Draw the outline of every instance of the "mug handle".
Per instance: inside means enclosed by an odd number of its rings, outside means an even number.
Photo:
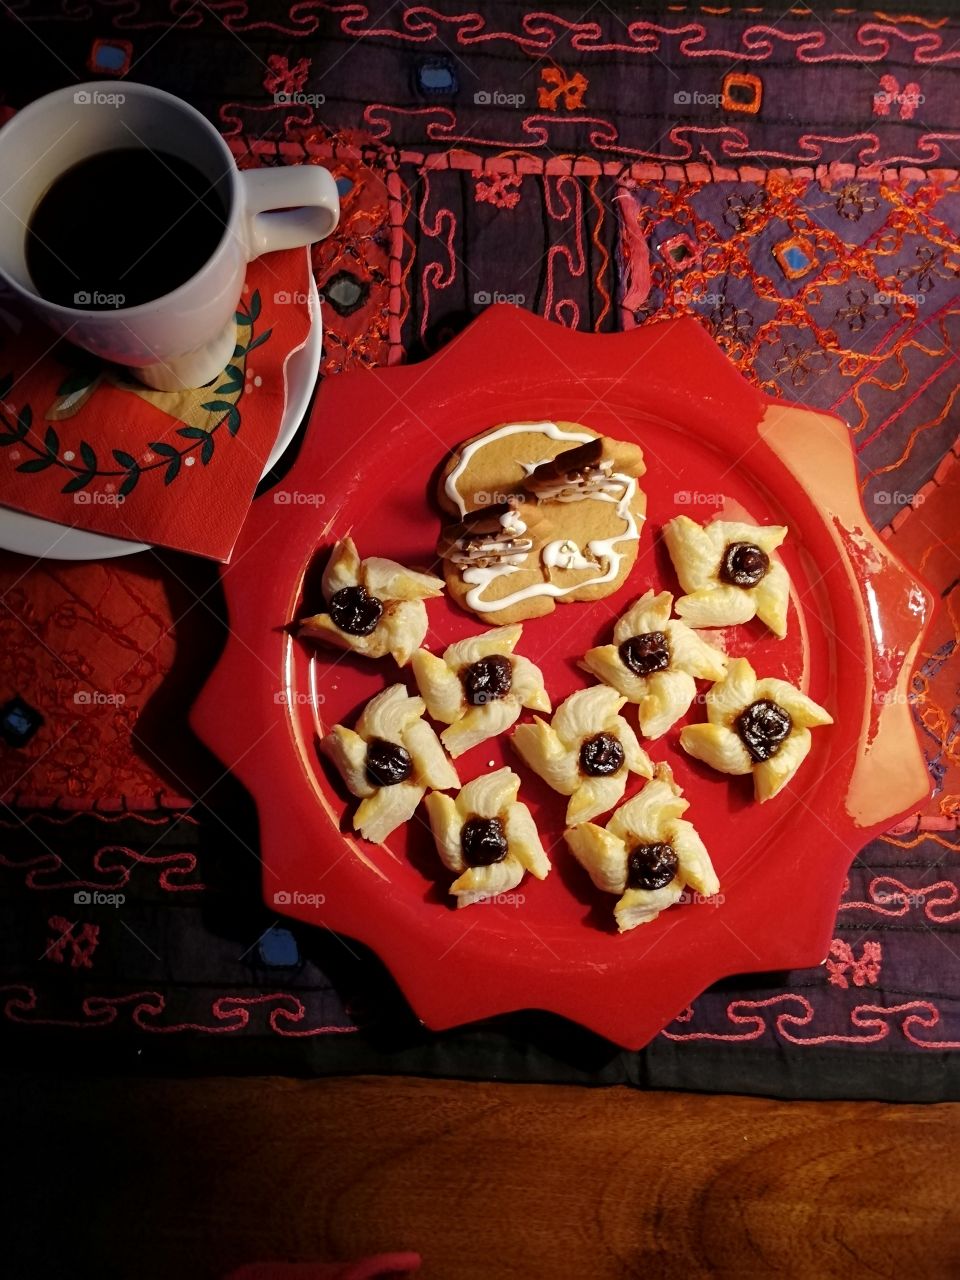
[[[267,252],[306,246],[331,234],[338,224],[340,209],[336,183],[327,168],[311,165],[296,165],[279,168],[246,170],[239,173],[243,195],[249,261]]]

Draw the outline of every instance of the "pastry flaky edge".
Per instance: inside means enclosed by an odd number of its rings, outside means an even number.
[[[414,571],[393,560],[375,556],[361,559],[352,538],[346,535],[335,544],[322,577],[322,593],[327,606],[336,593],[349,587],[360,587],[381,602],[382,612],[373,631],[366,635],[354,635],[339,628],[326,610],[299,620],[298,635],[373,659],[391,655],[401,667],[405,665],[427,635],[428,621],[424,600],[443,595],[444,581],[434,575]]]
[[[790,581],[785,565],[773,554],[788,535],[788,527],[780,525],[761,526],[737,521],[714,520],[702,526],[683,514],[667,522],[663,529],[663,537],[678,578],[685,593],[676,600],[676,614],[690,626],[696,628],[717,628],[744,623],[756,616],[779,638],[786,636]],[[769,558],[769,566],[756,586],[743,587],[724,582],[719,576],[721,560],[727,547],[737,542],[755,545]]]
[[[689,891],[706,900],[713,899],[719,894],[720,884],[709,855],[695,827],[682,817],[689,806],[667,765],[659,764],[652,781],[647,782],[641,791],[617,809],[604,827],[587,822],[568,828],[564,833],[567,846],[599,890],[619,896],[613,912],[619,932],[624,933],[656,919],[662,911],[680,901]],[[637,844],[669,844],[677,858],[678,866],[673,879],[663,887],[651,890],[627,888],[627,863],[630,852]]]

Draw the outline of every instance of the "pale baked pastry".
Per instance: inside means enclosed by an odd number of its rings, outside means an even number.
[[[715,520],[702,527],[685,515],[674,517],[664,527],[663,534],[673,564],[685,594],[676,601],[676,613],[691,627],[721,627],[745,622],[757,615],[780,639],[786,635],[790,580],[786,568],[771,556],[789,532],[786,526],[760,526],[733,521]]]
[[[421,698],[409,696],[403,684],[394,684],[372,698],[364,707],[354,731],[338,724],[320,742],[320,749],[336,766],[350,792],[361,799],[353,820],[353,827],[366,839],[380,844],[399,826],[410,819],[428,788],[438,791],[460,787],[458,774],[431,726],[423,718],[426,706]]]
[[[681,818],[688,806],[667,765],[657,765],[656,777],[614,813],[604,828],[587,822],[565,830],[566,844],[600,890],[620,896],[613,910],[620,933],[654,920],[663,910],[679,901],[687,888],[707,899],[718,893],[720,886],[708,853],[693,824]]]
[[[811,748],[811,728],[834,723],[826,710],[786,681],[774,678],[757,680],[754,670],[745,658],[729,661],[726,677],[706,693],[707,722],[687,726],[680,733],[680,745],[691,755],[723,773],[738,775],[753,774],[755,796],[761,803],[775,796],[795,774]]]
[[[618,590],[635,562],[647,499],[637,483],[645,470],[642,451],[637,444],[604,437],[581,424],[563,421],[506,422],[462,443],[449,457],[439,480],[439,504],[459,522],[445,526],[438,545],[451,598],[487,622],[506,624],[549,613],[560,603],[597,599]]]
[[[534,821],[527,806],[517,799],[521,779],[511,770],[505,767],[467,783],[455,798],[436,791],[427,794],[425,803],[437,848],[445,867],[459,876],[450,887],[459,907],[512,890],[520,883],[525,871],[542,881],[552,868],[544,850]]]
[[[421,648],[413,654],[412,665],[419,690],[432,717],[448,725],[441,735],[442,743],[453,757],[457,757],[486,739],[496,736],[515,723],[523,707],[550,713],[551,705],[540,670],[529,660],[513,651],[522,634],[522,625],[514,624],[493,629],[451,644],[440,658]]]
[[[617,621],[614,627],[614,643],[588,650],[579,665],[616,690],[638,707],[638,721],[642,734],[650,739],[660,737],[688,710],[696,694],[695,679],[719,680],[726,671],[726,656],[682,622],[671,619],[673,597],[667,590],[657,594],[650,590],[637,600]]]
[[[653,765],[641,747],[631,726],[618,714],[626,699],[607,685],[598,685],[573,693],[559,705],[549,724],[538,717],[531,722],[517,725],[511,741],[525,763],[558,792],[569,797],[565,820],[568,825],[589,821],[612,808],[622,799],[630,771],[649,779],[653,774]]]
[[[322,588],[326,611],[301,620],[299,634],[326,642],[371,658],[380,658],[390,653],[402,667],[423,641],[428,627],[425,599],[437,597],[443,593],[443,581],[433,575],[414,571],[394,561],[380,557],[360,558],[352,538],[346,536],[335,545],[322,578]]]

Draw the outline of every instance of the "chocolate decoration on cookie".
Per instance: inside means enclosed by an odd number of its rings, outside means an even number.
[[[734,725],[737,733],[754,763],[760,763],[776,755],[792,730],[793,722],[789,713],[779,704],[767,699],[761,699],[750,704],[738,716]]]
[[[535,490],[538,484],[542,483],[552,486],[569,478],[577,476],[588,468],[599,466],[603,455],[603,441],[601,437],[597,437],[587,442],[558,453],[555,457],[536,466],[528,477],[528,484]]]
[[[669,843],[650,843],[637,845],[628,855],[626,881],[626,888],[630,889],[651,891],[663,888],[673,880],[679,867],[679,858]]]
[[[468,512],[460,523],[444,529],[439,550],[455,564],[468,567],[486,567],[509,562],[514,557],[523,558],[533,549],[534,541],[527,533],[527,526],[518,512],[520,497],[512,497],[506,502]]]
[[[329,615],[336,626],[349,635],[364,636],[371,634],[375,629],[383,612],[383,604],[379,599],[368,594],[362,584],[343,588],[335,593],[329,602]]]
[[[662,631],[654,631],[629,638],[619,645],[618,652],[622,662],[634,674],[643,677],[665,669],[670,665],[670,654],[666,636]]]
[[[500,654],[478,660],[471,664],[460,673],[466,699],[470,706],[481,706],[501,698],[510,692],[513,677],[512,665],[508,659]]]
[[[371,785],[379,787],[395,785],[409,779],[413,771],[413,763],[410,754],[403,746],[381,739],[374,739],[368,743],[365,764],[366,778]]]
[[[768,555],[759,547],[754,544],[746,542],[737,542],[727,545],[720,564],[718,576],[725,584],[746,588],[755,587],[768,572],[770,563]]]
[[[603,777],[615,774],[622,768],[625,758],[625,752],[618,738],[606,732],[601,732],[585,740],[581,745],[579,755],[579,765],[582,772],[590,777]]]
[[[502,822],[499,818],[471,818],[463,825],[460,837],[461,849],[464,860],[470,867],[488,866],[501,861],[507,856],[508,845]]]
[[[571,499],[588,497],[609,485],[613,466],[612,460],[603,461],[603,439],[599,437],[560,453],[550,460],[537,465],[526,479],[527,487],[542,500],[553,498]]]

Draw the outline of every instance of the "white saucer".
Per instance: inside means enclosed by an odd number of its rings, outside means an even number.
[[[48,558],[76,561],[113,558],[147,550],[150,544],[138,543],[59,524],[6,507],[0,507],[0,548],[39,559]],[[318,374],[322,349],[322,318],[318,291],[311,271],[310,277],[309,307],[311,327],[305,344],[290,355],[285,365],[286,405],[276,441],[261,474],[266,475],[278,462],[293,438],[306,413]]]

